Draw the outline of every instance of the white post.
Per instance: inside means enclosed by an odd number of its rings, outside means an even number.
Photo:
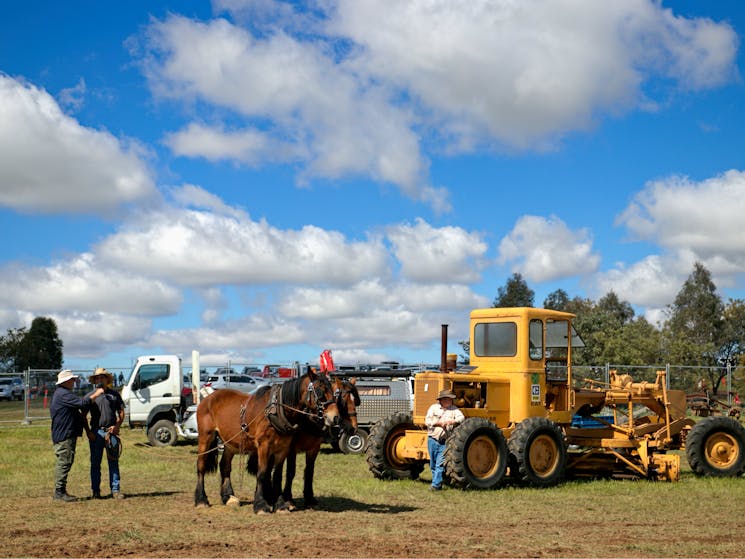
[[[195,396],[195,403],[199,404],[201,395],[200,392],[200,367],[199,352],[193,349],[192,354],[192,389]]]

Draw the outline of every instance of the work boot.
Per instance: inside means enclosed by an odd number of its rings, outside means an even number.
[[[69,502],[74,502],[78,500],[77,497],[71,495],[66,492],[66,490],[56,490],[53,499],[58,501]]]
[[[92,499],[102,499],[100,491],[95,491],[93,492],[92,493]]]

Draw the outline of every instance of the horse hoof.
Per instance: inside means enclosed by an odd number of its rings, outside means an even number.
[[[209,508],[211,504],[207,503],[197,503],[196,505],[195,503],[195,508],[201,509],[202,508]]]
[[[240,505],[240,499],[239,499],[233,495],[231,495],[228,499],[225,504],[227,506],[235,507],[239,507]]]
[[[254,514],[260,515],[271,514],[271,511],[269,511],[265,509],[260,509],[253,511],[256,513]]]

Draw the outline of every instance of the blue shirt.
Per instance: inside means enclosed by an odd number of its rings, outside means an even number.
[[[54,444],[64,440],[82,435],[83,429],[83,417],[80,411],[86,411],[90,409],[91,401],[89,397],[81,398],[68,389],[61,386],[57,386],[53,394],[50,408],[52,440]]]

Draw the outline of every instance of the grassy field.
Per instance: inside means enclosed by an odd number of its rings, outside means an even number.
[[[317,464],[315,489],[322,509],[271,515],[254,516],[251,505],[255,479],[240,471],[241,462],[235,460],[233,482],[242,507],[230,508],[220,505],[217,476],[207,478],[207,490],[213,506],[207,509],[194,509],[196,444],[185,442],[169,448],[150,448],[142,431],[123,430],[124,450],[121,463],[125,501],[89,500],[88,447],[81,438],[68,489],[85,500],[67,504],[52,501],[54,459],[47,420],[27,425],[9,419],[11,402],[0,406],[0,557],[13,557],[549,557],[745,557],[745,479],[704,479],[694,477],[685,466],[680,483],[619,480],[570,482],[551,489],[540,490],[511,487],[484,492],[447,489],[436,494],[428,491],[429,469],[425,469],[420,481],[385,482],[374,479],[367,469],[364,457],[323,452]],[[295,479],[295,494],[301,496],[301,479]]]

